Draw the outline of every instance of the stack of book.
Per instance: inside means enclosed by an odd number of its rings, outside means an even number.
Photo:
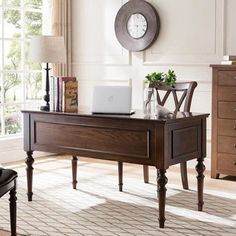
[[[50,109],[51,111],[64,112],[74,113],[78,112],[78,82],[75,77],[52,77],[54,76],[50,77]]]
[[[236,65],[236,56],[232,55],[226,55],[224,56],[223,57],[223,62],[222,60],[221,64],[226,65]]]

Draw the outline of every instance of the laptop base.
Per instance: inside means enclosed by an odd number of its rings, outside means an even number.
[[[92,112],[92,114],[97,115],[132,115],[136,113],[134,112],[136,111],[132,110],[128,113],[118,113],[104,112]]]

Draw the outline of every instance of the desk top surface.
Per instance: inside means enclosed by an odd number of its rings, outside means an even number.
[[[22,110],[23,113],[43,114],[52,115],[59,115],[73,116],[82,117],[95,117],[111,119],[111,118],[116,119],[142,120],[159,122],[163,123],[170,122],[174,122],[178,120],[187,120],[199,118],[205,118],[209,116],[209,114],[203,113],[180,112],[175,113],[162,117],[155,115],[148,115],[144,114],[142,110],[135,110],[135,113],[131,115],[110,114],[94,114],[90,111],[88,109],[82,108],[84,109],[79,109],[78,113],[73,113],[59,112],[51,111],[49,112],[37,110]]]

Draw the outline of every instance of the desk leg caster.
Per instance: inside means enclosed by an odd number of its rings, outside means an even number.
[[[164,169],[157,169],[157,192],[159,199],[159,226],[160,228],[164,228],[164,224],[166,219],[165,218],[165,209],[166,195],[166,191],[167,191],[166,187],[165,187],[168,181],[168,180],[165,174],[166,172],[166,170]]]
[[[198,173],[197,177],[198,193],[198,211],[202,211],[204,202],[203,199],[203,193],[204,181],[204,177],[205,177],[203,173],[205,170],[205,166],[203,162],[204,159],[202,158],[198,158],[197,160],[198,162],[195,169],[196,169],[197,173]]]
[[[78,159],[77,156],[73,156],[72,159],[72,181],[73,189],[76,189],[77,185],[77,163]]]
[[[32,155],[33,155],[33,151],[28,151],[26,152],[27,154],[27,159],[26,157],[25,162],[27,166],[26,166],[27,182],[27,189],[28,201],[32,201],[33,191],[32,193],[33,177],[33,169],[34,169],[33,167],[34,159]]]

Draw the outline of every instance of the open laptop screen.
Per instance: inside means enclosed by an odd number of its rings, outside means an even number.
[[[128,86],[95,86],[93,91],[92,108],[92,112],[95,113],[105,113],[124,114],[131,114],[132,96],[132,87]]]

